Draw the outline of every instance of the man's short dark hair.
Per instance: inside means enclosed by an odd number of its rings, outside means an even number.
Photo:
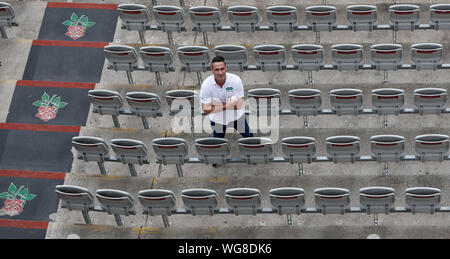
[[[211,65],[216,62],[224,62],[226,64],[224,57],[220,56],[216,56],[212,59],[211,64]]]

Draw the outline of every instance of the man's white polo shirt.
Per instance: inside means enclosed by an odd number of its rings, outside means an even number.
[[[217,102],[226,103],[226,99],[233,96],[244,98],[243,84],[239,76],[230,73],[226,73],[226,79],[224,85],[221,87],[217,84],[214,78],[214,74],[205,79],[201,86],[200,95],[202,105],[203,104],[208,104],[213,100]],[[219,124],[226,125],[231,122],[237,120],[243,116],[244,111],[242,106],[241,109],[235,110],[227,110],[220,112],[213,112],[209,114],[210,120],[214,122]]]

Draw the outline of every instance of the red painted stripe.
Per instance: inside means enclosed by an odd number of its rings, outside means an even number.
[[[0,219],[0,227],[22,228],[35,229],[47,229],[48,225],[48,222],[38,221],[15,220],[4,219]]]
[[[295,99],[304,100],[310,100],[316,98],[313,96],[309,97],[294,97]]]
[[[259,54],[264,55],[276,55],[280,53],[277,51],[260,51]]]
[[[413,195],[412,198],[425,199],[433,198],[436,196],[434,195],[425,195],[419,196]]]
[[[398,51],[394,50],[390,51],[385,51],[379,50],[375,52],[378,54],[394,54]]]
[[[0,123],[0,129],[13,130],[17,130],[38,131],[43,131],[64,132],[70,132],[79,133],[79,132],[81,128],[80,126],[76,126],[54,125],[45,125],[35,124],[15,123]]]
[[[309,55],[316,54],[319,52],[317,51],[297,51],[298,54],[302,54]]]
[[[311,13],[311,15],[316,16],[326,16],[331,14],[331,12],[325,12],[323,13]]]
[[[4,8],[0,8],[0,12],[6,11],[8,9]]]
[[[118,8],[118,4],[106,4],[86,3],[73,3],[55,2],[48,2],[47,4],[47,8],[67,8],[96,9],[111,10],[115,10]]]
[[[157,147],[159,148],[166,149],[176,149],[179,147],[177,145],[163,146],[158,145]]]
[[[354,15],[369,15],[373,13],[370,11],[352,11],[351,13]]]
[[[166,198],[157,198],[143,197],[143,199],[148,200],[157,201],[166,200]]]
[[[283,197],[278,197],[280,196],[274,198],[278,199],[282,199],[286,200],[287,199],[296,199],[300,196]]]
[[[450,14],[450,11],[440,11],[436,10],[435,12],[434,10],[434,13],[439,14]]]
[[[262,148],[265,146],[263,145],[243,145],[243,147],[250,148]]]
[[[273,12],[270,14],[278,16],[284,16],[289,15],[293,12]]]
[[[426,98],[430,99],[435,98],[439,98],[442,96],[440,95],[421,95],[420,98],[425,98],[428,99]]]
[[[94,89],[95,87],[95,83],[87,83],[69,82],[65,82],[45,81],[25,80],[19,80],[16,82],[16,86],[25,86],[44,87],[65,88],[71,88],[90,89]]]
[[[238,16],[250,16],[253,14],[250,12],[243,13],[239,13],[235,12],[237,13],[232,13],[233,15]]]
[[[378,96],[378,99],[398,99],[398,96]]]
[[[197,198],[189,197],[186,199],[193,200],[207,200],[211,198],[209,197],[203,197]]]
[[[141,14],[141,11],[122,11],[123,13],[128,14]]]
[[[420,142],[420,144],[425,145],[440,145],[444,142]]]
[[[203,148],[220,148],[221,146],[220,145],[212,146],[201,145],[200,147]]]
[[[167,12],[159,11],[158,14],[161,15],[176,15],[176,12]]]
[[[354,145],[352,144],[333,144],[330,146],[335,147],[350,147]]]
[[[231,199],[238,200],[249,200],[255,198],[252,196],[248,197],[231,197]]]
[[[433,53],[438,50],[418,50],[415,52],[423,54],[428,54]]]
[[[394,11],[394,14],[402,15],[406,15],[413,14],[413,11]]]
[[[287,147],[296,148],[305,148],[309,147],[309,144],[305,145],[287,145]]]
[[[210,13],[194,13],[195,16],[211,16],[215,14],[212,12]]]
[[[165,56],[165,53],[145,53],[146,56]]]
[[[4,169],[0,169],[0,177],[7,177],[28,178],[49,179],[60,180],[64,180],[65,178],[66,173],[62,172],[50,172],[34,171],[16,170]]]
[[[77,47],[96,48],[103,48],[110,44],[107,42],[82,42],[66,41],[46,40],[33,40],[32,45],[33,46],[50,46],[71,47]]]
[[[339,99],[354,99],[358,97],[356,96],[337,96],[334,98]]]
[[[376,143],[377,146],[395,146],[399,144],[400,143]]]
[[[346,54],[344,55],[351,54],[356,54],[359,52],[357,50],[353,50],[351,51],[337,51],[338,54]]]

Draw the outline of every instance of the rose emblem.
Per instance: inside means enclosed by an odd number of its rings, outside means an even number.
[[[14,216],[20,214],[23,210],[23,205],[22,205],[24,201],[23,200],[13,199],[15,200],[6,199],[5,202],[5,204],[2,209],[4,213],[10,216]]]
[[[0,198],[5,198],[4,205],[0,210],[0,216],[3,215],[15,216],[20,214],[22,212],[25,205],[26,201],[32,200],[37,195],[30,194],[28,188],[23,188],[26,186],[22,185],[18,188],[12,182],[9,187],[7,192],[0,193]]]
[[[35,116],[46,122],[56,117],[56,113],[55,112],[56,108],[54,107],[45,107],[41,106],[38,108],[38,112]]]
[[[68,26],[68,31],[64,34],[67,36],[73,39],[74,40],[76,40],[84,36],[87,29],[87,28],[92,27],[95,23],[96,22],[89,21],[88,17],[84,15],[80,17],[74,13],[73,13],[70,19],[63,22],[64,26]]]
[[[84,36],[84,28],[81,26],[69,26],[68,29],[68,31],[64,34],[75,40],[77,40],[79,38]]]
[[[64,107],[69,103],[63,102],[62,102],[60,97],[57,97],[57,95],[53,95],[52,98],[45,92],[40,100],[33,102],[33,105],[39,107],[38,112],[35,116],[46,122],[55,118],[57,113],[59,109]]]

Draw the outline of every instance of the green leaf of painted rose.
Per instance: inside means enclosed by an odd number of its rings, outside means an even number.
[[[24,197],[26,197],[28,194],[28,188],[26,188],[20,192],[20,195]]]
[[[43,104],[42,103],[41,101],[36,101],[32,103],[34,104],[32,105],[39,107]]]
[[[44,93],[42,97],[42,101],[47,102],[48,102],[50,98],[48,94],[45,92]]]
[[[12,183],[11,183],[8,189],[8,192],[13,194],[17,191],[17,187]]]
[[[68,103],[66,102],[61,102],[60,101],[59,106],[58,108],[62,108],[66,106]]]
[[[83,24],[86,24],[88,21],[88,17],[85,17],[82,21]]]
[[[71,20],[75,22],[78,20],[78,17],[74,12],[71,17]]]
[[[32,194],[28,194],[25,198],[25,200],[30,200],[36,197],[36,195]]]
[[[91,27],[97,23],[94,22],[87,22],[87,27]]]
[[[56,97],[52,102],[54,105],[58,107],[60,103],[60,97]]]
[[[0,198],[6,198],[10,195],[9,194],[8,192],[4,192],[0,194]]]
[[[70,26],[72,22],[69,20],[67,20],[62,23],[66,26]]]

